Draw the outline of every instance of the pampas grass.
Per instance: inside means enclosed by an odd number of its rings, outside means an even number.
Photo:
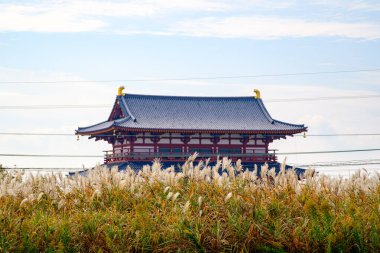
[[[375,252],[380,250],[380,174],[370,174],[364,170],[359,171],[349,178],[319,176],[312,170],[308,170],[301,178],[292,170],[285,170],[284,164],[279,173],[265,165],[258,174],[257,167],[252,171],[243,171],[240,163],[234,166],[226,157],[210,167],[209,162],[194,164],[196,156],[192,156],[183,166],[181,172],[175,172],[173,167],[165,168],[157,161],[151,166],[146,166],[140,171],[135,171],[130,168],[118,173],[117,168],[110,169],[99,167],[89,171],[87,176],[64,177],[58,174],[26,176],[19,172],[3,173],[0,179],[0,252],[49,251],[76,252],[178,251],[294,251]]]

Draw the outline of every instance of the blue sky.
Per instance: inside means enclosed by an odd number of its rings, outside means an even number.
[[[250,75],[367,69],[380,67],[380,3],[376,1],[346,1],[332,0],[298,1],[294,0],[272,1],[227,1],[142,0],[130,1],[0,1],[0,82],[13,81],[117,80]],[[38,85],[28,84],[0,84],[0,105],[107,104],[112,104],[118,85],[125,85],[127,92],[150,94],[237,96],[245,95],[250,96],[254,88],[262,89],[263,99],[327,96],[356,95],[371,95],[380,93],[380,72],[353,73],[306,76],[270,77],[212,80],[162,81],[99,83],[82,83]],[[309,125],[309,133],[379,132],[380,117],[378,111],[380,104],[378,99],[371,99],[278,103],[268,103],[267,106],[273,116],[281,120]],[[1,110],[1,132],[72,132],[79,126],[86,126],[106,119],[110,109],[99,109],[19,110]],[[0,153],[61,153],[100,154],[108,145],[83,139],[79,142],[61,137],[49,138],[0,136]],[[375,148],[379,137],[357,137],[349,139],[291,139],[274,144],[282,151],[364,148]],[[77,167],[83,164],[90,166],[102,159],[42,159],[1,157],[0,163],[10,166],[60,166]],[[377,153],[365,154],[287,158],[293,162],[362,159],[373,158]]]

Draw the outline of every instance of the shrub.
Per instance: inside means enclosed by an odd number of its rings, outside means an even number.
[[[258,176],[257,169],[243,172],[235,169],[226,158],[214,167],[202,164],[194,165],[192,156],[183,166],[182,171],[176,174],[172,168],[162,169],[158,162],[139,171],[127,170],[118,173],[117,168],[110,169],[99,167],[90,171],[87,176],[64,177],[58,174],[22,177],[20,172],[10,172],[0,179],[0,252],[29,251],[93,252],[162,251],[244,251],[277,252],[292,251],[376,252],[380,250],[380,205],[380,174],[370,175],[365,171],[360,171],[348,179],[315,175],[311,169],[299,180],[295,171],[283,169],[277,174],[265,165]],[[217,173],[223,167],[223,174]]]

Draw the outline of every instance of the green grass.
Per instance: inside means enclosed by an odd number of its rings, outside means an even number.
[[[89,176],[66,178],[55,175],[32,177],[24,177],[19,173],[8,173],[0,178],[0,252],[116,252],[139,251],[216,252],[225,251],[248,252],[380,252],[380,178],[378,174],[370,176],[364,171],[359,172],[348,179],[331,178],[324,176],[313,176],[310,171],[301,182],[293,171],[283,171],[277,175],[271,170],[264,168],[260,178],[253,172],[231,174],[240,171],[239,165],[233,169],[225,159],[225,174],[221,176],[215,172],[217,168],[192,165],[191,159],[184,165],[183,173],[175,173],[170,170],[161,170],[158,164],[145,168],[140,174],[129,170],[125,173],[99,168],[91,172]]]

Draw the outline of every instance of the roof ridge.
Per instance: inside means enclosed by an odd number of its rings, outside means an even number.
[[[117,100],[118,98],[120,102],[121,99],[121,104],[122,104],[121,108],[123,109],[123,105],[124,107],[125,112],[126,110],[126,114],[127,114],[134,120],[132,121],[136,121],[136,119],[131,112],[129,107],[128,106],[127,102],[125,98],[125,96],[121,96],[119,97],[118,95]]]
[[[252,99],[252,96],[184,96],[166,95],[160,95],[142,94],[133,94],[127,93],[129,94],[125,94],[123,97],[131,96],[132,97],[142,97],[161,98],[167,98],[190,99]]]
[[[114,120],[114,121],[116,124],[123,123],[127,121],[131,118],[133,118],[129,115],[125,117],[124,117]]]

